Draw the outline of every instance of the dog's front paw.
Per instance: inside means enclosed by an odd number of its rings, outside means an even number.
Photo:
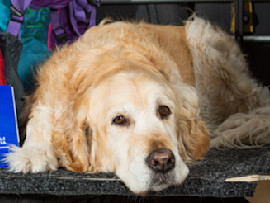
[[[43,172],[49,170],[53,171],[57,170],[58,166],[58,162],[54,155],[54,153],[50,150],[44,147],[28,147],[24,148],[12,147],[11,152],[6,155],[6,159],[5,160],[9,165],[10,171],[17,172],[25,172],[23,173],[32,172]]]

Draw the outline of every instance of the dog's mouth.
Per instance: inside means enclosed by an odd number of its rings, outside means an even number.
[[[156,178],[157,180],[156,179],[156,184],[159,185],[168,183],[168,177],[163,175],[160,176]]]
[[[168,172],[170,173],[152,173],[152,175],[150,183],[150,188],[155,191],[163,190],[169,186],[175,185],[174,180],[174,176],[172,172]]]

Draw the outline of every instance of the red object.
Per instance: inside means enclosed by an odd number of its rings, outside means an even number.
[[[52,50],[52,45],[51,41],[52,29],[52,24],[50,23],[49,27],[49,31],[48,42],[48,46],[49,50],[53,51]]]
[[[0,85],[4,85],[5,84],[4,69],[4,61],[3,56],[1,50],[0,51]]]

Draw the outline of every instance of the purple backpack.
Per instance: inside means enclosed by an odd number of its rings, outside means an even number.
[[[96,25],[96,10],[99,5],[100,7],[100,0],[11,0],[11,4],[10,8],[11,12],[11,19],[9,23],[6,31],[12,34],[20,39],[20,33],[21,25],[24,20],[24,15],[27,7],[30,7],[34,9],[39,9],[43,7],[50,7],[51,11],[50,17],[51,19],[52,28],[51,43],[53,48],[60,46],[66,43],[71,43],[84,33],[88,28]]]

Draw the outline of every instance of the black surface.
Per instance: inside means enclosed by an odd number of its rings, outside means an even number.
[[[266,86],[270,87],[270,64],[269,60],[270,46],[270,42],[245,42],[241,44],[243,50],[246,55],[247,53],[247,58],[250,69],[251,74],[261,83]]]
[[[190,173],[187,179],[181,186],[173,187],[161,192],[150,192],[148,196],[188,196],[211,197],[237,197],[252,196],[257,183],[237,182],[225,182],[225,178],[243,176],[258,174],[270,174],[270,147],[267,147],[259,149],[227,149],[221,150],[211,149],[207,155],[205,160],[190,168]],[[4,169],[0,169],[0,195],[45,195],[68,196],[103,195],[111,195],[132,196],[133,194],[125,186],[114,174],[108,173],[88,174],[90,173],[73,173],[60,169],[54,172],[31,174],[14,173],[8,172]]]

